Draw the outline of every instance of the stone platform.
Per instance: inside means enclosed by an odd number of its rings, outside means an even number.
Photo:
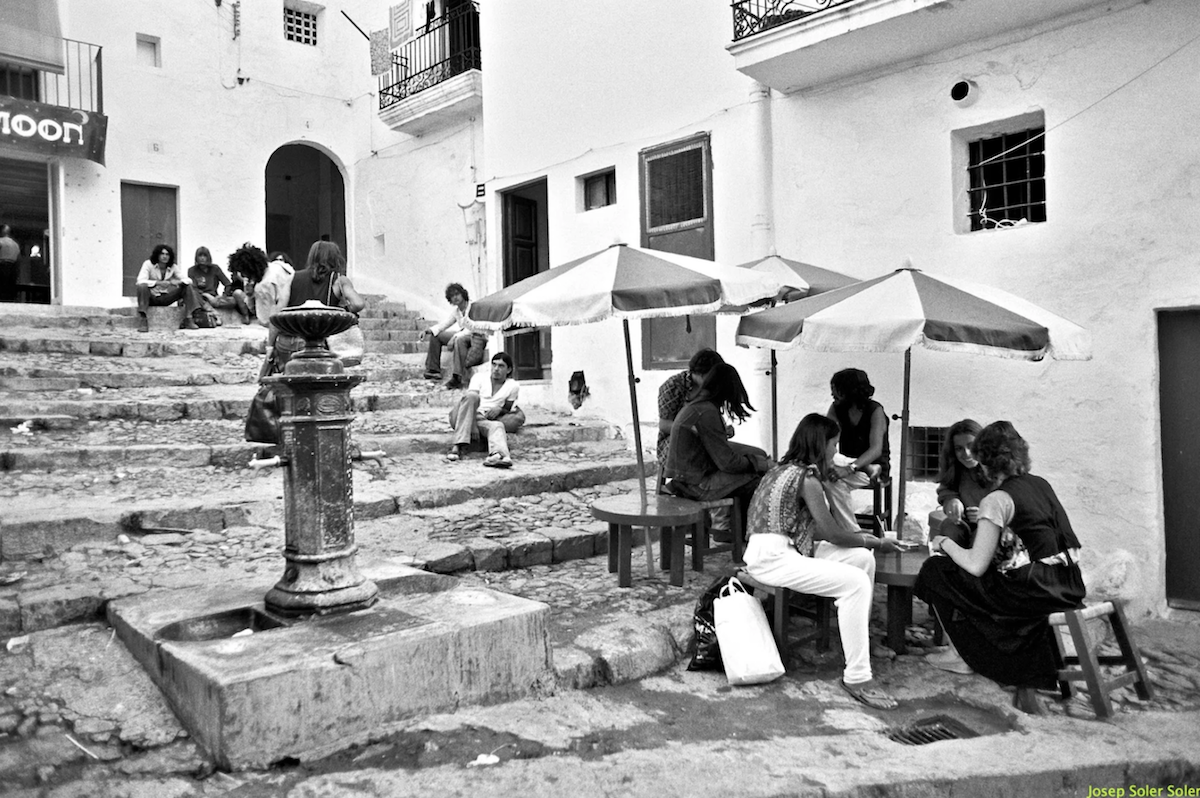
[[[549,608],[544,604],[484,588],[431,583],[427,573],[397,566],[396,572],[381,580],[379,603],[367,610],[286,623],[266,613],[261,600],[269,584],[237,589],[227,585],[207,590],[158,592],[110,603],[107,617],[128,649],[147,671],[186,728],[223,769],[263,768],[277,762],[324,755],[390,730],[413,717],[470,704],[488,704],[530,695],[553,680],[551,650],[547,630]]]

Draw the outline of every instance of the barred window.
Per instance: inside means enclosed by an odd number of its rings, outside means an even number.
[[[906,470],[910,481],[935,481],[939,472],[939,455],[945,436],[946,428],[909,426],[909,449],[907,456]]]
[[[679,148],[644,156],[645,189],[647,218],[645,227],[648,233],[655,233],[694,223],[702,223],[706,218],[707,139]]]
[[[1045,174],[1045,130],[1043,126],[1012,133],[978,139],[968,143],[969,213],[971,231],[1008,227],[1021,223],[1047,221]]]
[[[285,37],[288,41],[292,41],[313,46],[317,45],[317,14],[285,6],[284,11],[284,23]]]

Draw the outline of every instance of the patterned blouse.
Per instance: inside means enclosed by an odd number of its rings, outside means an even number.
[[[780,534],[789,538],[798,552],[810,557],[812,548],[813,516],[804,503],[802,488],[805,477],[821,478],[816,466],[787,463],[771,469],[762,479],[754,494],[749,508],[747,529],[749,534],[764,533]]]
[[[673,421],[686,404],[693,387],[688,371],[684,371],[674,375],[666,380],[659,389],[658,398],[658,408],[659,418],[664,420]],[[664,468],[669,447],[670,433],[659,430],[657,445],[658,464],[660,469]]]

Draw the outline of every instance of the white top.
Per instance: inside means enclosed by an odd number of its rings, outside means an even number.
[[[191,282],[181,264],[177,262],[170,267],[164,267],[147,259],[142,265],[136,279],[136,285],[152,285],[160,281],[170,281],[189,285]]]
[[[290,289],[295,269],[282,261],[270,261],[261,281],[255,287],[255,312],[258,319],[262,324],[267,325],[272,315],[286,307],[290,297]]]
[[[441,332],[449,330],[454,333],[464,330],[470,329],[470,324],[467,316],[470,306],[470,302],[467,302],[465,309],[460,310],[457,305],[452,305],[450,312],[442,322],[434,325],[430,328],[434,336],[438,336]]]
[[[480,395],[479,411],[485,413],[490,410],[503,408],[505,404],[511,401],[515,407],[519,391],[519,384],[512,378],[507,379],[493,395],[492,390],[492,382],[490,369],[482,369],[476,372],[470,382],[468,390],[477,391]]]

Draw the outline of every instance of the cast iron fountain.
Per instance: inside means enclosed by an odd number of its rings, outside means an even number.
[[[342,363],[325,345],[326,338],[349,329],[357,321],[352,313],[310,300],[300,306],[286,309],[274,315],[270,321],[284,333],[305,339],[305,348],[291,357],[282,375],[265,378],[276,385],[281,399],[281,455],[263,462],[284,467],[285,545],[283,555],[286,562],[284,575],[264,597],[267,609],[284,616],[347,612],[371,606],[377,600],[377,586],[357,570],[353,521],[353,485],[348,431],[353,418],[349,391],[364,378],[346,373]]]

